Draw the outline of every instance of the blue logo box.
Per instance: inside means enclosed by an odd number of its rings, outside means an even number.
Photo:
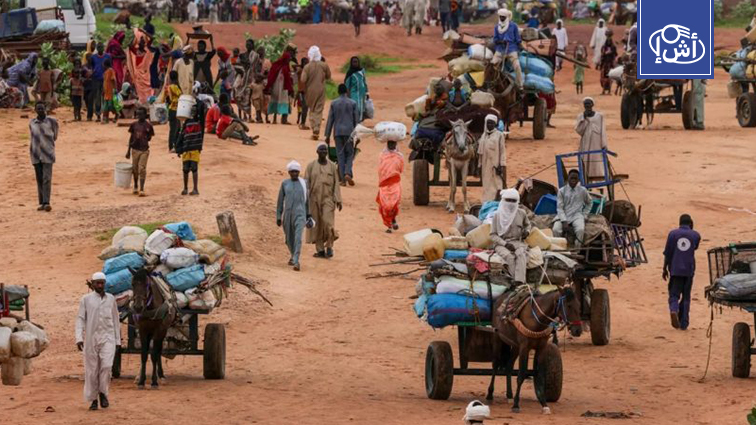
[[[638,0],[638,55],[637,78],[642,79],[713,79],[713,42],[714,29],[713,14],[713,0]]]

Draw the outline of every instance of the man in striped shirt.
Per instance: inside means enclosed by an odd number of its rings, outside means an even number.
[[[39,204],[37,211],[51,211],[50,200],[52,172],[53,163],[55,162],[55,144],[58,134],[58,122],[53,118],[47,116],[46,111],[45,103],[41,102],[37,102],[35,108],[38,117],[31,120],[29,125],[31,142],[30,143],[30,153],[32,165],[34,166],[37,184]]]

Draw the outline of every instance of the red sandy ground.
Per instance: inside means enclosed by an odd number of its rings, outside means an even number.
[[[310,244],[304,248],[302,273],[289,269],[282,235],[274,222],[274,202],[287,162],[294,157],[304,164],[314,159],[315,142],[294,127],[252,125],[253,132],[261,135],[259,147],[250,147],[208,136],[202,158],[200,197],[181,197],[180,159],[167,153],[167,126],[158,126],[149,164],[146,199],[112,188],[113,163],[122,159],[127,143],[126,128],[71,122],[71,110],[61,109],[51,213],[37,213],[34,175],[28,159],[28,111],[0,110],[2,153],[0,157],[0,243],[4,248],[3,283],[31,285],[33,319],[47,327],[52,343],[19,387],[0,387],[0,411],[5,424],[132,423],[260,423],[459,424],[467,402],[485,397],[487,378],[457,377],[449,401],[431,401],[424,396],[424,351],[431,340],[456,341],[455,329],[433,331],[411,312],[413,279],[364,279],[370,265],[402,243],[401,234],[385,235],[375,205],[377,157],[382,147],[372,140],[364,141],[355,164],[357,187],[343,189],[344,210],[336,216],[340,237],[333,260],[314,260]],[[753,130],[738,128],[733,101],[726,96],[726,75],[720,70],[708,89],[705,132],[683,132],[680,115],[658,115],[652,130],[622,131],[619,122],[619,97],[599,96],[598,73],[588,71],[585,93],[597,99],[597,108],[607,116],[610,148],[620,154],[614,167],[632,177],[624,184],[633,202],[643,206],[643,233],[650,263],[600,286],[609,289],[612,299],[612,341],[607,347],[592,347],[589,336],[567,341],[563,354],[565,372],[563,394],[549,418],[541,416],[530,381],[524,385],[522,413],[513,415],[503,400],[500,380],[490,424],[596,424],[610,421],[580,418],[584,411],[638,411],[642,417],[624,422],[648,424],[742,424],[753,403],[754,382],[730,376],[730,334],[735,321],[751,321],[748,314],[731,309],[715,315],[711,363],[706,381],[699,384],[707,358],[709,310],[702,291],[707,282],[705,249],[735,241],[754,239],[755,216],[729,208],[748,208],[756,212]],[[223,322],[227,328],[227,379],[220,381],[202,380],[202,359],[185,357],[164,361],[169,382],[158,391],[137,391],[133,379],[139,364],[137,356],[124,357],[123,378],[113,381],[110,410],[89,413],[82,399],[82,360],[74,345],[73,330],[78,300],[86,291],[83,281],[102,265],[96,256],[107,243],[96,238],[105,230],[133,223],[182,219],[192,222],[200,234],[216,234],[215,213],[234,210],[246,252],[232,255],[238,273],[268,281],[261,286],[275,305],[271,309],[238,286],[227,301],[202,322]],[[334,69],[356,52],[397,56],[434,66],[369,79],[378,119],[408,122],[402,107],[422,92],[430,77],[444,72],[446,64],[436,59],[443,49],[437,27],[407,39],[397,27],[367,26],[356,41],[350,25],[299,26],[296,41],[302,51],[317,43]],[[670,328],[666,307],[666,285],[661,280],[661,253],[666,235],[682,212],[692,213],[703,240],[697,256],[700,270],[694,286],[691,329],[684,333]],[[581,98],[570,84],[572,68],[569,64],[557,77],[559,107],[545,141],[532,142],[529,127],[515,129],[508,141],[508,166],[511,177],[527,176],[554,162],[554,153],[576,150],[578,138],[573,129]],[[445,229],[454,218],[442,210],[447,191],[434,188],[430,207],[411,205],[411,171],[406,167],[400,223],[404,232],[430,226]],[[278,24],[210,26],[218,45],[242,47],[244,31],[259,36],[276,32]],[[717,31],[717,42],[736,46],[740,31]],[[591,27],[569,28],[571,37],[587,42]],[[539,177],[554,182],[551,169]]]

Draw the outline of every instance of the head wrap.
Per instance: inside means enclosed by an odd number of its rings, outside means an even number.
[[[316,146],[316,150],[320,150],[318,149],[322,146],[328,147],[328,146],[325,142],[321,142]]]
[[[94,281],[106,280],[106,276],[104,273],[100,272],[97,272],[93,274],[91,280]]]
[[[293,160],[289,162],[287,166],[287,172],[294,171],[301,171],[301,165],[295,160]]]
[[[358,56],[354,56],[350,58],[350,64],[349,68],[345,77],[345,82],[355,73],[362,71],[361,62]],[[352,61],[356,58],[359,64],[356,68],[352,65]]]
[[[497,226],[497,232],[500,236],[506,233],[515,219],[519,205],[519,192],[514,189],[505,189],[500,192],[501,198],[498,208],[494,216]],[[507,202],[506,199],[515,199],[517,202]]]
[[[503,17],[508,17],[508,12],[509,12],[507,8],[499,8],[497,12],[498,16]]]
[[[593,104],[595,105],[595,102],[593,98],[588,96],[583,99],[583,103],[588,102],[586,101],[590,101]]]
[[[493,114],[489,114],[485,117],[484,130],[487,133],[485,134],[489,134],[496,130],[499,120],[497,116]],[[487,124],[488,121],[492,121],[496,124],[493,130],[489,130]]]
[[[560,22],[563,26],[564,24],[564,23],[562,19],[558,19],[556,22],[556,24],[560,24]]]
[[[185,55],[192,54],[194,51],[193,47],[190,45],[188,44],[182,48],[182,51]]]
[[[602,23],[605,24],[605,20],[602,18],[600,18],[597,22],[597,26]]]
[[[512,12],[507,9],[503,8],[498,11],[499,17],[505,17],[504,21],[499,20],[497,25],[499,33],[505,33],[509,27],[511,20]]]
[[[131,84],[127,82],[124,82],[122,85],[120,94],[121,93],[123,95],[128,94],[131,88]]]
[[[310,62],[319,61],[321,60],[322,56],[319,47],[314,45],[309,48],[308,53],[308,58]]]
[[[230,54],[226,48],[222,46],[221,46],[216,49],[219,57],[224,62],[228,60],[230,56]]]
[[[490,407],[477,400],[474,400],[468,404],[465,415],[464,415],[463,419],[466,425],[469,425],[473,423],[472,421],[481,422],[486,419],[490,419]]]

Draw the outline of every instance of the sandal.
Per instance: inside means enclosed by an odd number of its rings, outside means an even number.
[[[318,258],[325,258],[326,256],[326,252],[324,251],[319,251],[321,252],[316,252],[313,256],[313,257]]]

